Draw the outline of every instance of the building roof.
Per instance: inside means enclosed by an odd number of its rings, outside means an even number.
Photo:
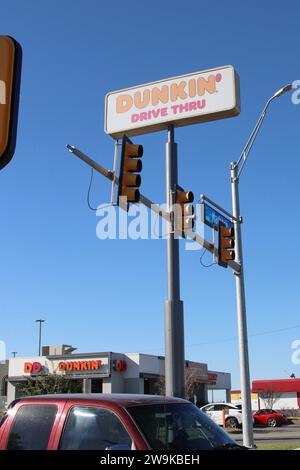
[[[252,392],[260,393],[265,392],[283,393],[286,392],[296,392],[300,393],[300,379],[286,379],[264,380],[257,380],[252,382]]]

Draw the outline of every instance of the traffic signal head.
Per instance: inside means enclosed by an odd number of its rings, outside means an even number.
[[[220,266],[227,267],[229,263],[227,262],[235,259],[235,253],[233,250],[235,246],[235,241],[234,239],[235,235],[233,227],[226,227],[222,225],[219,225],[219,235],[218,258],[218,263]]]
[[[176,190],[175,201],[176,205],[175,210],[175,215],[174,219],[175,225],[175,231],[180,232],[182,236],[185,231],[192,230],[194,227],[194,221],[195,217],[194,212],[194,207],[192,203],[194,200],[194,194],[190,191],[185,191],[182,187],[177,186]]]
[[[8,36],[0,36],[0,170],[10,161],[14,153],[16,141],[19,96],[22,53],[21,46],[15,40]]]
[[[126,210],[128,210],[129,204],[139,202],[140,198],[140,193],[139,188],[141,184],[141,175],[139,174],[142,170],[142,162],[140,158],[143,154],[143,145],[133,144],[125,134],[122,140],[121,161],[120,165],[119,182],[117,204]]]

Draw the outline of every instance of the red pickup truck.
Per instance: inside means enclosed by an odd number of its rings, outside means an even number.
[[[106,395],[102,394],[59,395],[35,396],[15,400],[9,408],[7,413],[0,422],[0,450],[148,450],[192,450],[239,449],[243,448],[234,441],[218,426],[207,417],[193,404],[185,400],[160,396],[117,394]]]

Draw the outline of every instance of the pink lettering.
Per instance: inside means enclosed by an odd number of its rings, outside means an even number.
[[[179,106],[180,105],[174,105],[172,106],[171,107],[172,111],[173,109],[173,114],[177,114],[177,113]]]
[[[159,116],[161,110],[159,109],[157,110],[152,110],[152,114],[154,118],[160,117]]]
[[[179,107],[179,113],[181,113],[189,111],[189,103],[185,103],[187,104],[182,105],[184,104],[180,104]]]
[[[198,100],[197,103],[197,107],[200,109],[205,108],[206,104],[206,100],[204,99],[202,100]]]

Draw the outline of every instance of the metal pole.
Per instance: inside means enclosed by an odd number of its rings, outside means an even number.
[[[38,355],[41,356],[41,346],[42,330],[42,323],[46,321],[44,320],[40,319],[35,321],[39,323],[39,342],[38,351]]]
[[[115,179],[117,166],[118,154],[118,141],[119,140],[115,141],[114,154],[113,171],[113,175],[111,191],[111,204],[114,204],[114,195]]]
[[[243,444],[247,447],[254,447],[252,414],[251,403],[251,395],[250,372],[249,366],[248,343],[245,296],[243,262],[241,228],[241,222],[239,200],[239,191],[238,167],[235,161],[231,165],[231,178],[232,200],[232,211],[235,218],[234,222],[235,230],[235,245],[236,261],[240,264],[240,268],[239,272],[235,272],[236,281],[237,310],[239,351],[240,363],[240,374],[242,403],[243,429]]]
[[[165,302],[165,371],[166,395],[170,396],[185,397],[185,370],[184,339],[183,303],[180,299],[180,282],[179,259],[179,239],[175,237],[173,221],[171,217],[167,224],[167,288],[168,296]],[[175,202],[175,194],[177,182],[177,145],[174,141],[174,127],[170,126],[168,130],[168,141],[166,145],[166,198],[168,211],[172,212],[172,207]]]

